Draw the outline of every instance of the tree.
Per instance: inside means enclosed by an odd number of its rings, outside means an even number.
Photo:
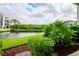
[[[16,27],[15,26],[20,24],[20,22],[16,19],[12,19],[10,23],[12,23],[14,30]]]

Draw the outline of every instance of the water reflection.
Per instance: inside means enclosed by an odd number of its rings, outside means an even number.
[[[36,34],[40,34],[41,33],[37,33],[33,32],[35,33],[0,33],[0,39],[4,39],[9,38],[18,37],[31,36]]]

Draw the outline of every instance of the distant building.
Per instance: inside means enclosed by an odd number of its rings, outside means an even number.
[[[2,29],[9,28],[10,22],[9,18],[2,13],[0,13],[0,29]]]
[[[76,21],[68,20],[63,22],[67,25],[78,25],[79,23],[79,21]]]

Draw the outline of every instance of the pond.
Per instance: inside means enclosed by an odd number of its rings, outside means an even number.
[[[19,37],[30,36],[38,34],[41,34],[37,32],[38,33],[34,32],[32,33],[0,33],[0,39],[13,38]]]

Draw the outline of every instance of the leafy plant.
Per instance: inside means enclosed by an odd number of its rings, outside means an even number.
[[[75,26],[71,26],[71,30],[72,29],[76,31],[75,34],[77,35],[73,35],[74,38],[72,40],[77,43],[79,43],[79,25],[73,25]]]
[[[57,21],[59,20],[56,21],[52,24],[51,25],[50,29],[51,29],[49,32],[48,36],[47,37],[52,38],[52,41],[53,39],[56,43],[56,46],[67,46],[71,44],[73,36],[75,33],[75,31],[70,28],[70,27],[65,25],[63,21]],[[49,27],[50,25],[47,26]],[[47,30],[48,29],[50,28],[47,28]],[[46,32],[45,34],[47,34]]]
[[[50,54],[51,56],[54,51],[53,46],[54,48],[55,43],[52,39],[43,37],[39,37],[41,38],[34,39],[30,39],[28,40],[28,44],[30,48],[32,55],[47,56],[45,55],[48,55],[49,56]]]
[[[45,29],[45,33],[44,36],[47,37],[50,33],[50,32],[52,29],[53,24],[48,24],[50,25],[47,25]]]

